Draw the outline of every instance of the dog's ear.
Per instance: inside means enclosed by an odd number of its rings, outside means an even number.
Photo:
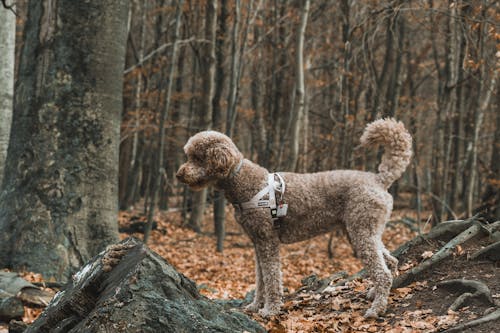
[[[217,176],[227,176],[232,166],[233,166],[235,157],[231,149],[226,146],[222,145],[217,145],[209,150],[206,157],[210,164],[210,168],[213,173]]]

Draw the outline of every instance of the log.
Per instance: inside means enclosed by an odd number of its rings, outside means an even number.
[[[264,328],[240,312],[226,309],[198,293],[195,283],[176,271],[169,263],[148,248],[139,239],[127,238],[94,258],[83,267],[64,290],[58,293],[38,319],[28,328],[25,332],[70,332],[74,333],[85,332],[242,332],[265,332]]]

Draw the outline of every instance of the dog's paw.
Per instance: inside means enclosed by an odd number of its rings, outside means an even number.
[[[261,317],[266,318],[276,315],[280,313],[280,307],[278,306],[271,306],[273,307],[264,306],[264,308],[263,308],[258,311],[258,313]]]
[[[251,312],[256,312],[261,308],[263,307],[263,304],[258,302],[253,302],[244,307],[245,310]]]
[[[378,318],[378,313],[374,310],[370,308],[370,309],[367,310],[364,315],[364,318]]]
[[[386,305],[382,304],[374,304],[365,312],[364,317],[365,318],[378,318],[379,316],[384,314],[386,309]]]

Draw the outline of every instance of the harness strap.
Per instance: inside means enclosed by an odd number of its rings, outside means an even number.
[[[246,202],[237,205],[243,210],[247,209],[264,208],[277,209],[276,196],[277,191],[280,195],[280,201],[281,203],[286,187],[285,182],[282,176],[278,173],[270,173],[268,176],[268,185],[258,192],[253,198]],[[268,199],[264,199],[262,198],[268,194]],[[279,178],[277,183],[275,177]]]

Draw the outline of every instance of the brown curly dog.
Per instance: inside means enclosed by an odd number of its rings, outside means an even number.
[[[376,317],[385,312],[389,293],[398,262],[383,245],[381,237],[392,210],[393,199],[386,189],[401,176],[411,160],[412,138],[402,123],[392,119],[381,119],[368,124],[361,138],[361,146],[370,147],[380,144],[386,149],[377,173],[348,170],[337,170],[306,174],[284,172],[279,174],[287,188],[278,189],[282,183],[278,180],[276,190],[289,207],[284,217],[272,218],[269,206],[261,207],[250,203],[260,191],[270,187],[274,177],[270,178],[268,170],[246,159],[228,136],[214,131],[203,131],[190,138],[184,148],[188,161],[179,168],[177,178],[196,190],[212,185],[225,192],[226,199],[235,206],[236,218],[254,244],[256,261],[256,292],[254,300],[246,308],[266,316],[278,313],[282,304],[283,289],[278,245],[301,241],[330,231],[337,226],[345,227],[356,254],[361,260],[374,284],[367,297],[373,300],[371,307],[365,312],[365,317]]]

